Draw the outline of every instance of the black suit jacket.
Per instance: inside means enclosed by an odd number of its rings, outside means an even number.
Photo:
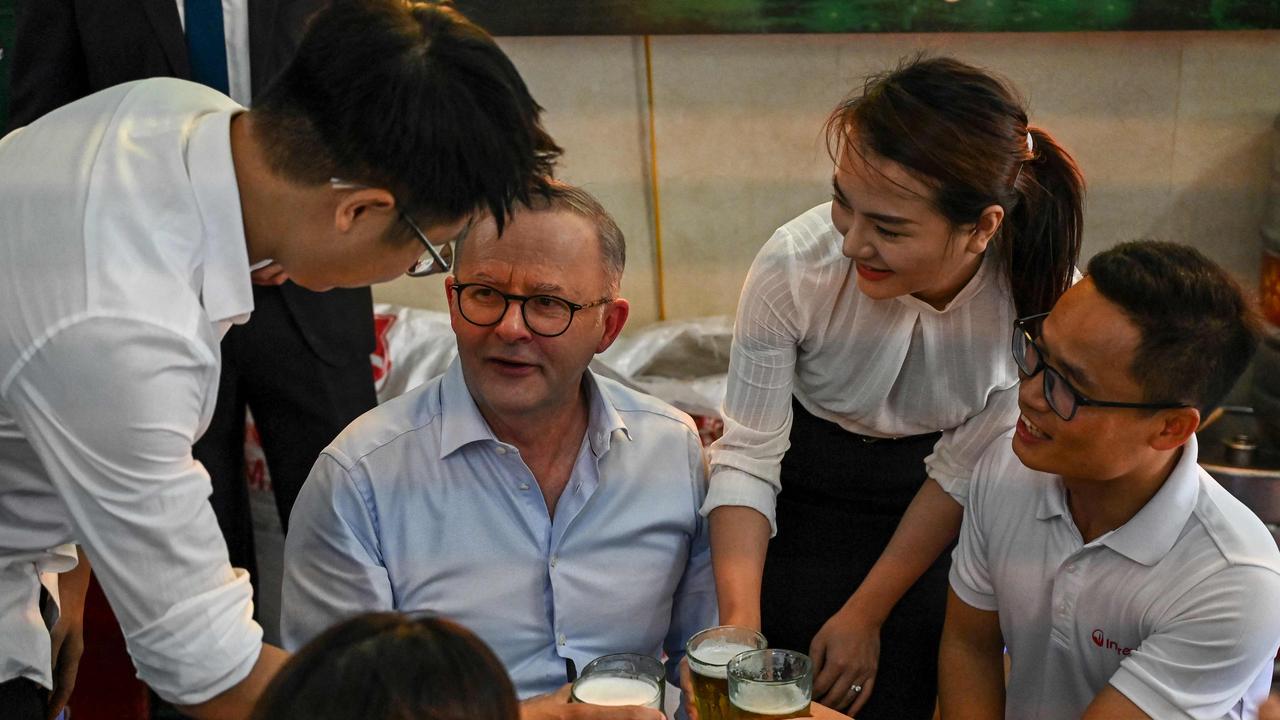
[[[11,74],[10,129],[26,125],[50,111],[107,87],[143,78],[165,76],[189,79],[190,71],[185,40],[175,0],[17,0]],[[374,337],[371,294],[367,288],[314,293],[288,282],[280,286],[285,302],[310,347],[320,359],[331,364],[342,364],[373,351]],[[325,4],[325,0],[248,0],[251,92],[258,95],[288,63],[300,40],[307,18]]]

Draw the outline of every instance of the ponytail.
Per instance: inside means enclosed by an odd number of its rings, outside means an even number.
[[[1031,157],[1021,165],[1014,179],[1014,190],[1019,198],[1006,216],[996,243],[996,250],[1005,269],[1018,316],[1022,317],[1048,312],[1056,301],[1071,285],[1082,242],[1085,183],[1081,172],[1073,159],[1052,136],[1041,128],[1029,127]]]

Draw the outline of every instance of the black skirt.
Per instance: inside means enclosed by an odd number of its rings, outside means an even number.
[[[793,400],[794,417],[789,448],[781,462],[781,488],[777,504],[777,534],[769,544],[762,584],[762,628],[770,646],[807,651],[814,636],[853,594],[886,547],[908,505],[927,478],[923,462],[940,436],[940,432],[897,439],[876,440],[847,432],[837,424],[818,419]],[[873,695],[858,714],[859,720],[929,720],[933,714],[937,689],[937,657],[945,610],[951,552],[948,548],[899,601],[882,627],[879,663]]]

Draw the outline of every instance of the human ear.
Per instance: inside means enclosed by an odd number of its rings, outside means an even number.
[[[969,253],[976,254],[983,253],[999,228],[1004,218],[1004,210],[1001,206],[992,204],[984,209],[970,231],[967,239],[965,248]]]
[[[622,330],[629,315],[629,302],[624,298],[617,298],[610,302],[604,317],[604,332],[595,352],[598,353],[602,352],[612,345]]]
[[[1149,444],[1155,450],[1166,451],[1175,449],[1183,445],[1200,426],[1200,414],[1197,408],[1176,408],[1175,409],[1160,411],[1156,417],[1159,422],[1155,435],[1151,438]]]
[[[334,226],[340,232],[345,233],[351,230],[359,218],[371,214],[382,214],[396,210],[396,202],[394,197],[389,191],[379,188],[359,188],[340,195],[334,210]]]

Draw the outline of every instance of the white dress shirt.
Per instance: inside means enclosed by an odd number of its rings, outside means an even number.
[[[0,141],[0,513],[0,681],[22,676],[50,686],[50,638],[35,609],[37,572],[73,567],[65,542],[83,545],[123,630],[139,676],[167,700],[185,704],[207,700],[246,676],[259,655],[261,630],[251,618],[251,593],[247,575],[230,567],[224,542],[209,504],[210,478],[191,455],[191,444],[204,432],[216,401],[221,334],[230,323],[244,321],[253,307],[246,246],[230,144],[230,119],[241,107],[204,86],[166,77],[119,85],[65,106]]]
[[[972,467],[990,440],[1012,427],[1017,418],[1017,370],[1009,350],[1015,306],[993,254],[986,257],[974,277],[942,311],[909,295],[888,299],[873,299],[859,291],[853,263],[841,253],[842,238],[831,222],[831,203],[823,203],[782,226],[758,253],[746,280],[738,307],[724,409],[724,435],[710,448],[711,482],[704,513],[724,504],[752,507],[767,516],[776,533],[775,510],[781,458],[789,446],[793,394],[808,412],[854,433],[876,437],[898,437],[944,431],[925,463],[929,476],[963,504]]]
[[[552,691],[566,682],[566,658],[580,669],[597,657],[619,651],[668,657],[668,681],[678,686],[677,667],[689,635],[716,624],[717,612],[706,522],[697,512],[705,494],[705,473],[698,435],[689,416],[653,398],[588,372],[584,380],[590,403],[588,427],[567,484],[552,517],[537,482],[514,446],[497,440],[476,407],[456,359],[444,375],[361,416],[324,451],[302,489],[293,510],[286,545],[282,630],[286,647],[294,650],[330,625],[352,615],[371,610],[430,611],[456,620],[478,634],[502,660],[521,698]]]
[[[248,3],[252,0],[221,0],[228,71],[229,96],[238,103],[246,107],[250,104],[252,97],[250,66]],[[180,23],[185,31],[185,0],[176,0]]]
[[[1006,695],[1006,718],[1021,720],[1078,718],[1108,682],[1150,716],[1159,719],[1252,719],[1269,689],[1280,632],[1280,550],[1259,519],[1197,465],[1197,442],[1192,436],[1171,474],[1153,498],[1129,522],[1085,544],[1072,518],[1061,478],[1025,468],[1012,451],[1010,435],[998,439],[977,466],[951,571],[951,585],[961,600],[978,609],[996,612],[1012,663]]]

